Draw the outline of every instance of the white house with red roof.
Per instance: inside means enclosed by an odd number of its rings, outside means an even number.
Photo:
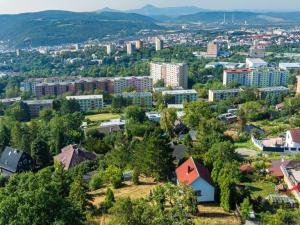
[[[179,183],[185,183],[185,184],[190,186],[195,190],[197,197],[197,201],[200,202],[214,202],[215,200],[215,189],[211,178],[210,173],[207,168],[204,167],[201,163],[197,161],[192,158],[190,158],[187,160],[181,165],[176,169],[177,181]]]
[[[286,141],[285,143],[286,147],[293,148],[300,148],[300,129],[292,129],[288,131],[287,130],[286,137]]]

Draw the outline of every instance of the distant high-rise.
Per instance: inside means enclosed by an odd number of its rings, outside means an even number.
[[[155,42],[156,51],[158,51],[162,50],[164,46],[162,45],[164,45],[163,40],[159,39],[161,38],[156,37]]]
[[[296,94],[300,94],[300,75],[298,75],[297,78],[297,85]]]
[[[21,50],[20,49],[16,49],[16,55],[19,57],[21,54]]]
[[[111,44],[107,44],[109,45],[106,45],[106,51],[107,55],[111,55],[111,54],[113,50],[113,46]]]
[[[134,47],[132,43],[130,42],[128,43],[127,44],[127,55],[132,55]]]
[[[218,43],[214,41],[213,42],[209,42],[207,46],[207,56],[210,57],[214,58],[218,57],[219,53],[219,50]]]
[[[150,66],[150,75],[153,80],[154,84],[158,82],[159,80],[163,80],[166,87],[182,87],[186,89],[188,86],[188,68],[187,64],[181,63],[151,63]]]
[[[137,40],[135,46],[136,44],[136,49],[140,49],[143,48],[143,41],[139,40]]]

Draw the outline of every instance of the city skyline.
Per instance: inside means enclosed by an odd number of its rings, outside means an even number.
[[[202,1],[196,0],[188,0],[184,2],[167,0],[162,2],[161,0],[113,0],[109,2],[96,0],[87,0],[83,2],[82,0],[44,0],[40,1],[36,0],[22,0],[21,2],[18,0],[0,0],[0,14],[14,14],[28,12],[32,12],[48,10],[63,10],[83,12],[86,11],[95,11],[107,7],[119,10],[124,10],[140,8],[147,4],[151,4],[160,7],[190,6],[195,6],[206,9],[215,10],[254,10],[261,11],[259,10],[280,11],[295,11],[300,10],[300,2],[296,2],[293,0],[287,0],[283,2],[278,0],[273,0],[272,2],[269,0],[254,0],[250,2],[247,2],[235,0],[229,0],[225,3],[221,0]]]

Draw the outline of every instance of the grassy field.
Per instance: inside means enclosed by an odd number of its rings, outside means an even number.
[[[226,212],[220,207],[216,204],[202,204],[198,206],[199,212],[199,216],[194,220],[195,224],[196,225],[239,225],[241,224],[240,220],[231,213]]]
[[[113,119],[117,119],[121,117],[122,116],[118,114],[108,113],[101,113],[103,114],[89,115],[84,118],[91,120],[93,122],[98,122],[105,121]]]
[[[235,142],[234,144],[235,148],[247,148],[255,150],[260,150],[251,142],[253,141],[249,140],[245,142]]]
[[[243,184],[249,187],[251,192],[251,196],[252,198],[256,198],[259,196],[263,197],[264,198],[268,196],[269,194],[273,194],[275,191],[275,184],[269,181],[255,181],[257,182],[245,183]]]

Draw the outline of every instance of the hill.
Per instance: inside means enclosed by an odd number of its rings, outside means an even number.
[[[42,11],[44,12],[17,14],[18,15],[0,15],[0,40],[10,40],[10,45],[21,47],[31,45],[31,46],[50,45],[57,45],[61,44],[82,42],[91,39],[102,38],[108,35],[114,35],[119,34],[124,36],[132,34],[142,29],[159,29],[160,27],[155,24],[155,20],[149,17],[133,13],[111,12],[105,12],[79,13],[64,11]]]
[[[208,11],[208,10],[196,7],[197,6],[193,6],[175,7],[169,7],[161,8],[151,5],[145,5],[145,6],[139,9],[130,10],[127,12],[142,14],[140,15],[155,16],[161,15],[174,17],[182,15],[192,14],[194,13]]]
[[[300,22],[300,12],[272,12],[260,13],[256,12],[238,11],[231,12],[225,12],[227,22],[231,22],[233,17],[234,22],[239,23],[243,23],[246,21],[250,24],[277,24],[296,23]],[[200,22],[207,23],[222,22],[224,19],[224,11],[209,11],[207,12],[200,12],[188,15],[184,15],[177,17],[177,21],[184,22]]]

